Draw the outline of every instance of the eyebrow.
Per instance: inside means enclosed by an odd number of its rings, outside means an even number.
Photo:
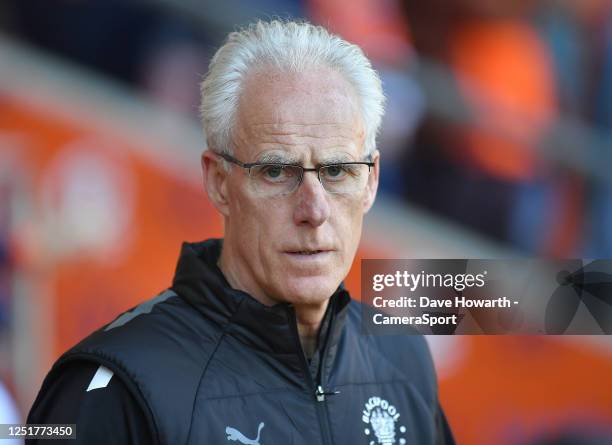
[[[289,164],[298,164],[298,159],[294,156],[281,155],[281,154],[273,152],[265,153],[258,158],[258,163],[268,163]]]
[[[281,154],[277,152],[269,152],[263,154],[258,158],[257,163],[289,164],[296,165],[300,165],[299,157],[289,154]],[[333,153],[327,156],[324,156],[322,160],[317,165],[327,165],[346,162],[357,162],[345,153]]]
[[[324,158],[320,163],[320,165],[327,165],[336,163],[351,162],[356,162],[355,160],[351,158],[348,154],[342,153],[335,153],[325,157]]]

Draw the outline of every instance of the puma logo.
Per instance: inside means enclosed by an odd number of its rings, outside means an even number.
[[[227,426],[225,432],[227,435],[227,441],[237,441],[243,444],[250,445],[263,445],[259,442],[261,430],[265,426],[264,422],[260,422],[258,428],[257,437],[254,439],[250,439],[244,436],[241,432],[236,429],[232,427]]]

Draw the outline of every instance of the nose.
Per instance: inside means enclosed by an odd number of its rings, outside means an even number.
[[[317,176],[316,172],[304,172],[304,176],[301,184],[296,193],[296,205],[294,209],[294,222],[298,225],[308,225],[313,227],[317,227],[323,224],[330,216],[330,206],[328,193],[324,189]]]

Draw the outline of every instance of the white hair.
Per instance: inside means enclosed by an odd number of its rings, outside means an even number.
[[[210,63],[208,72],[201,84],[201,102],[200,111],[203,127],[209,147],[231,154],[231,137],[237,114],[238,103],[245,79],[248,73],[264,66],[271,66],[277,69],[301,72],[319,66],[326,66],[339,72],[354,88],[359,99],[365,134],[365,155],[372,154],[376,148],[376,137],[384,112],[384,96],[380,78],[361,49],[330,33],[322,27],[303,22],[273,20],[269,22],[259,21],[239,31],[230,33],[224,45],[219,48]]]

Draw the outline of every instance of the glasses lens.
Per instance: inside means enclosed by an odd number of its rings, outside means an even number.
[[[344,164],[338,164],[323,166],[320,170],[320,178],[323,185],[326,190],[331,193],[339,193],[348,194],[357,193],[363,190],[366,185],[370,170],[368,165],[356,163],[348,163]]]
[[[251,167],[250,173],[255,191],[262,196],[276,196],[291,193],[298,185],[300,181],[301,168],[298,166],[279,164],[262,164]]]

